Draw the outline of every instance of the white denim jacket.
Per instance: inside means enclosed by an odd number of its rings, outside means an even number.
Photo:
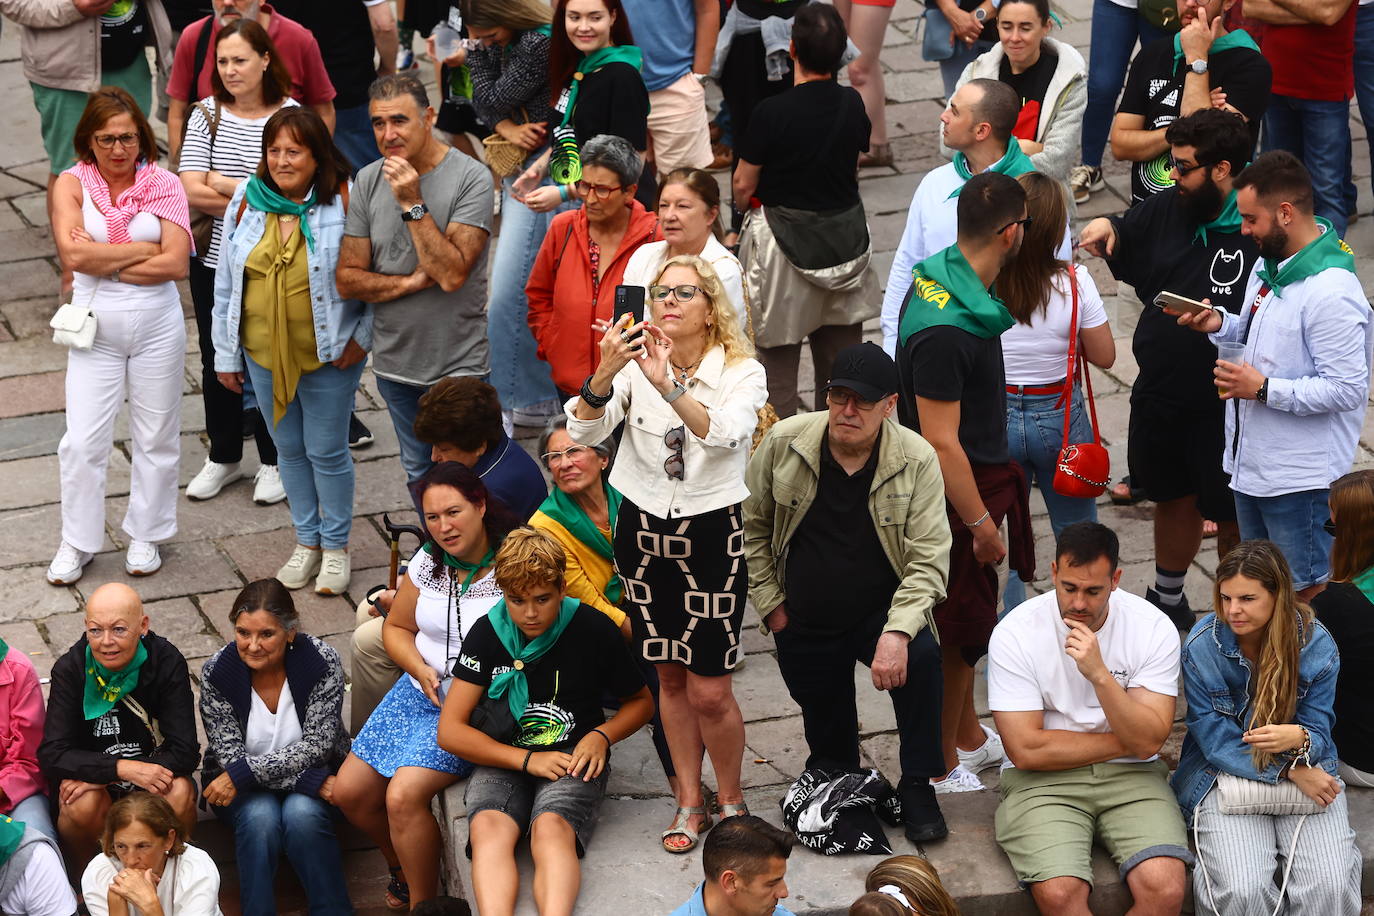
[[[603,442],[624,418],[625,432],[608,482],[638,507],[662,519],[690,517],[742,502],[749,494],[744,477],[759,412],[767,400],[766,376],[761,363],[749,358],[727,366],[721,345],[708,350],[688,388],[688,393],[707,408],[710,420],[707,437],[700,439],[685,429],[683,480],[670,479],[663,467],[671,452],[664,439],[668,430],[686,426],[674,409],[645,378],[636,361],[626,365],[613,380],[612,398],[598,420],[578,420],[573,413],[578,396],[566,403],[569,436],[582,445]]]

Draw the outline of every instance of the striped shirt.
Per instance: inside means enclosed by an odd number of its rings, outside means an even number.
[[[213,170],[233,179],[246,178],[256,170],[262,156],[262,131],[273,112],[260,118],[248,119],[239,117],[226,108],[222,113],[212,147],[209,125],[200,108],[193,108],[188,117],[186,133],[179,165],[179,172],[207,172]],[[205,268],[217,268],[223,224],[223,218],[215,218],[209,249],[200,255]],[[220,103],[213,97],[207,97],[200,102],[212,114]],[[281,108],[300,104],[289,98],[284,100]]]

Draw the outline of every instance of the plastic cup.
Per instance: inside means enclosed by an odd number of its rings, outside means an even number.
[[[1232,342],[1218,343],[1218,360],[1237,365],[1243,362],[1245,347],[1244,343]],[[1218,386],[1219,395],[1227,393],[1227,389]]]
[[[453,55],[459,49],[461,41],[461,34],[446,23],[440,23],[434,27],[432,34],[434,40],[436,57],[441,62]]]

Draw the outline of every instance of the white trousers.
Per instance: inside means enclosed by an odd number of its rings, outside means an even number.
[[[1362,858],[1348,820],[1347,793],[1344,789],[1322,813],[1305,816],[1222,815],[1217,807],[1217,789],[1209,791],[1194,811],[1198,863],[1194,872],[1195,911],[1201,916],[1269,916],[1276,911],[1294,916],[1358,916],[1360,911]],[[1279,899],[1279,884],[1290,848],[1295,850],[1282,905]],[[1291,842],[1300,825],[1296,846]]]
[[[67,430],[59,445],[63,539],[82,552],[98,553],[104,541],[106,476],[116,419],[127,392],[132,453],[130,495],[122,527],[131,539],[157,542],[175,535],[180,447],[180,399],[183,385],[186,335],[180,304],[161,308],[121,311],[96,308],[97,332],[93,346],[89,351],[70,350],[65,384]]]

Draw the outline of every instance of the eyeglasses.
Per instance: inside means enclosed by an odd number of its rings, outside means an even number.
[[[107,633],[118,641],[123,641],[133,632],[130,628],[123,626],[115,626],[107,630],[103,628],[95,627],[87,628],[85,632],[89,640],[93,642],[97,642],[103,639]]]
[[[651,298],[655,301],[664,301],[671,295],[679,302],[684,303],[689,302],[699,293],[705,292],[700,287],[684,284],[672,287],[660,285],[651,286],[649,292]]]
[[[113,149],[116,143],[125,148],[133,148],[139,145],[139,135],[132,133],[125,133],[117,135],[105,134],[93,136],[94,143],[102,149],[108,150]]]
[[[593,195],[600,200],[604,200],[608,199],[610,195],[618,191],[623,190],[623,186],[614,186],[594,185],[582,180],[575,182],[575,187],[580,196],[587,197]]]
[[[594,450],[589,447],[582,445],[574,445],[562,451],[550,452],[542,454],[541,458],[546,467],[552,468],[555,463],[560,463],[566,460],[578,460]]]
[[[668,430],[664,437],[664,442],[672,452],[664,462],[664,470],[669,478],[680,481],[684,480],[685,464],[683,453],[686,438],[684,425]]]
[[[873,410],[879,402],[862,400],[852,391],[832,388],[826,392],[827,403],[832,406],[844,408],[852,404],[858,411],[867,412]]]
[[[1334,519],[1329,518],[1323,522],[1323,531],[1333,538],[1337,536],[1337,527]]]
[[[998,231],[998,235],[1008,229],[1018,225],[1025,226],[1029,226],[1033,221],[1032,217],[1027,216],[1009,223],[1003,226]]]
[[[1171,169],[1176,172],[1181,177],[1185,177],[1189,174],[1198,169],[1206,167],[1204,163],[1197,163],[1187,166],[1182,165],[1175,159],[1171,156],[1169,160]]]

